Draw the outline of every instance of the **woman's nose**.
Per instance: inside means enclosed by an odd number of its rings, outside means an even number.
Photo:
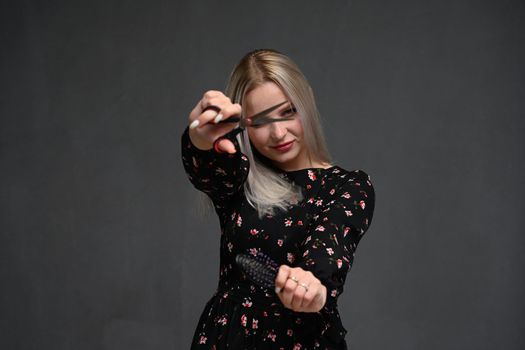
[[[286,135],[287,131],[287,130],[284,125],[279,125],[282,124],[278,122],[274,122],[270,124],[271,129],[270,133],[271,131],[272,138],[276,140],[280,140]]]

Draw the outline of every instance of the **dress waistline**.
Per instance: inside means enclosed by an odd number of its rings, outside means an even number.
[[[241,284],[237,283],[231,285],[219,284],[215,293],[214,296],[217,296],[233,300],[246,306],[258,308],[281,308],[286,309],[279,298],[272,289],[271,291],[248,284]],[[337,308],[337,302],[331,298],[327,298],[327,303],[325,306],[333,307]]]

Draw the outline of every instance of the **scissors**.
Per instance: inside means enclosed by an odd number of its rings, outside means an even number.
[[[231,134],[235,135],[243,131],[247,127],[260,126],[275,122],[290,120],[295,119],[293,117],[272,118],[266,115],[283,105],[289,102],[287,101],[283,101],[260,112],[250,117],[245,118],[236,116],[221,121],[217,124],[228,123],[235,123],[239,122],[239,127],[234,130]],[[214,106],[210,106],[205,109],[212,109],[217,110],[218,108]]]

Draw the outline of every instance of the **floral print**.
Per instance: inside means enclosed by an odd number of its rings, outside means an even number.
[[[282,171],[280,175],[303,188],[304,199],[300,202],[289,206],[288,210],[259,218],[256,211],[247,201],[244,195],[244,185],[250,169],[248,158],[241,152],[237,139],[229,133],[225,135],[233,142],[237,150],[235,154],[217,153],[213,150],[201,150],[192,145],[187,127],[181,138],[182,161],[189,180],[195,188],[207,194],[212,200],[220,221],[220,258],[219,281],[217,289],[205,306],[194,334],[191,349],[302,349],[346,349],[346,330],[341,321],[337,306],[337,299],[342,293],[347,274],[351,268],[357,246],[372,221],[375,202],[374,188],[368,175],[360,170],[348,171],[338,166],[327,168],[312,168],[286,172]],[[280,265],[284,264],[310,271],[326,286],[328,292],[326,305],[317,313],[295,312],[283,306],[275,292],[252,284],[235,263],[235,256],[239,253],[257,254],[262,251]]]

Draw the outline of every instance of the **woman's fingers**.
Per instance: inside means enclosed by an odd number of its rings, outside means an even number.
[[[240,116],[242,111],[240,104],[232,104],[229,98],[222,94],[201,100],[194,109],[190,115],[190,127],[193,128],[199,127],[200,129],[208,124],[216,124],[222,120],[228,119],[230,117],[235,115]],[[233,128],[236,125],[232,124],[229,128]]]
[[[232,103],[231,100],[220,91],[211,90],[206,92],[190,113],[189,119],[190,137],[193,143],[200,149],[209,149],[213,147],[219,152],[235,153],[236,149],[233,143],[226,139],[220,139],[221,137],[237,127],[236,123],[218,123],[233,116],[240,116],[242,112],[241,104]]]
[[[293,310],[302,310],[307,308],[307,303],[305,299],[307,292],[306,288],[305,288],[299,284],[298,283],[292,295],[291,305]],[[308,285],[308,283],[301,282],[299,283],[305,283],[303,284]]]
[[[291,279],[292,278],[288,279],[281,293],[281,300],[285,306],[291,309],[293,309],[292,302],[296,288],[297,284]]]
[[[234,154],[232,153],[236,153],[236,149],[233,143],[229,140],[225,138],[224,138],[217,141],[217,147],[220,152]]]
[[[301,268],[292,268],[286,265],[281,265],[279,269],[275,284],[277,294],[284,306],[297,312],[318,312],[324,305],[326,297],[326,289],[312,273]]]
[[[229,118],[233,116],[240,116],[242,112],[242,108],[240,104],[236,103],[232,105],[231,103],[226,105],[222,108],[219,116],[223,117],[219,120],[224,120]],[[213,121],[216,123],[218,122],[217,118]]]
[[[292,269],[288,266],[283,264],[279,268],[277,276],[275,281],[276,289],[276,293],[278,294],[284,287],[291,270]]]

